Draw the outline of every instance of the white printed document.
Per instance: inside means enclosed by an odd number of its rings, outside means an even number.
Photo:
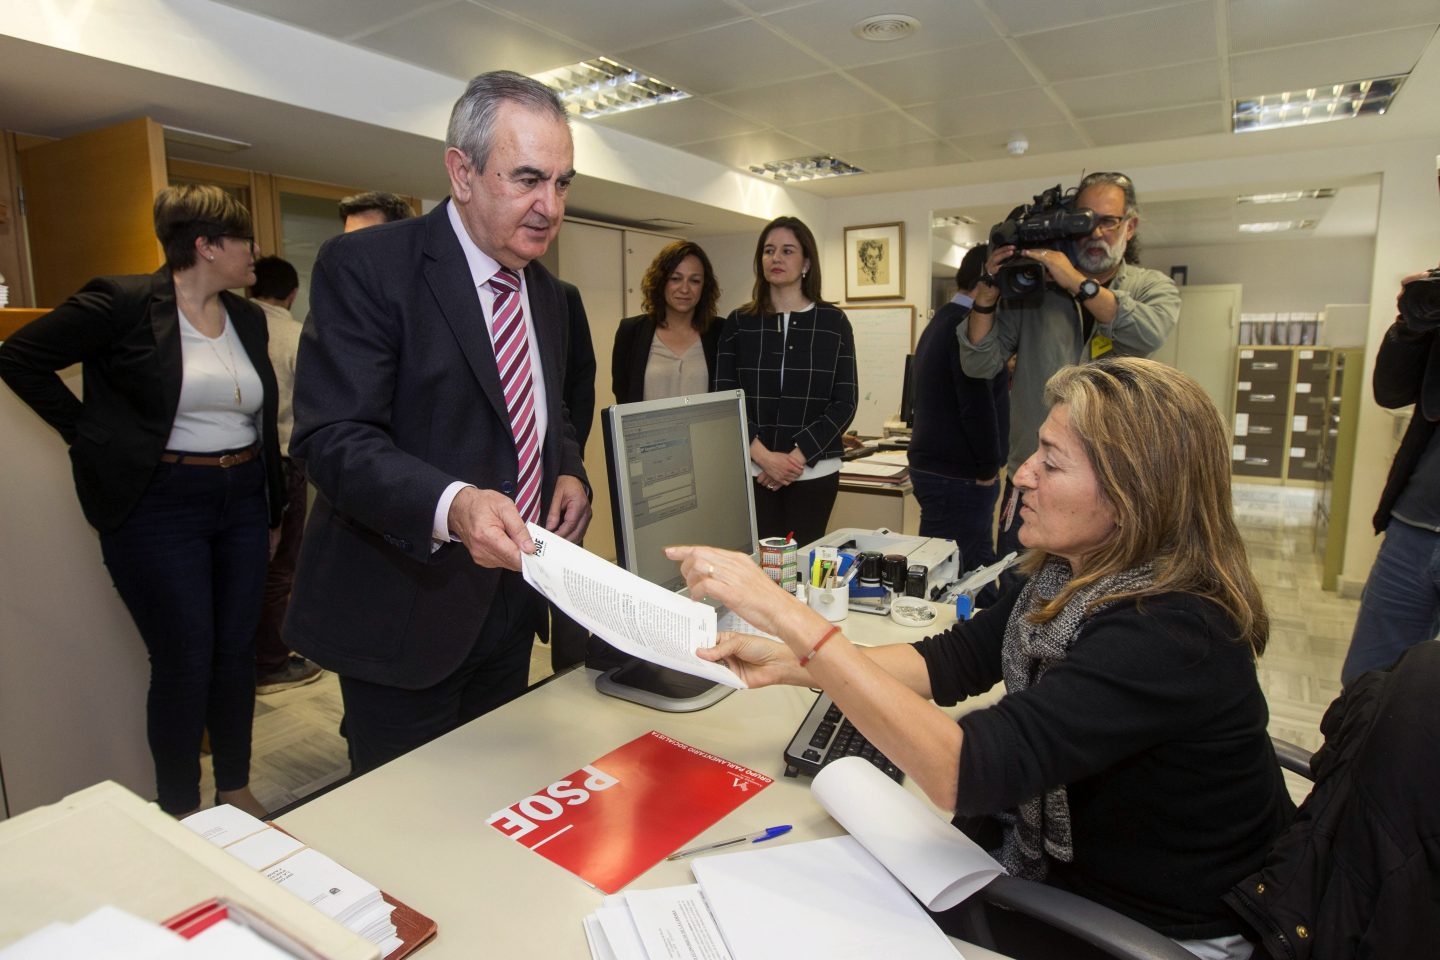
[[[812,781],[812,794],[851,835],[794,843],[776,841],[740,852],[696,857],[691,868],[699,887],[629,892],[606,900],[606,906],[586,920],[593,960],[665,960],[730,957],[734,960],[855,960],[900,956],[908,960],[957,960],[960,953],[925,910],[943,911],[961,902],[1004,871],[987,853],[920,800],[863,759],[851,757],[827,765]],[[707,933],[711,919],[724,943],[712,945]]]
[[[526,581],[578,623],[623,652],[663,666],[736,688],[745,688],[744,682],[725,666],[698,658],[694,651],[715,645],[717,632],[715,609],[655,585],[536,525],[527,525],[537,549],[534,555],[522,555],[522,572]]]

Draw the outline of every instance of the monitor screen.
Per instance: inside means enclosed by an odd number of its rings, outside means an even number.
[[[897,418],[908,427],[913,426],[914,404],[913,353],[905,356],[902,385],[901,407]]]
[[[703,544],[742,552],[759,562],[743,390],[734,390],[615,405],[606,410],[603,422],[619,565],[649,581],[677,591],[685,585],[677,564],[664,556],[664,547],[676,544]]]

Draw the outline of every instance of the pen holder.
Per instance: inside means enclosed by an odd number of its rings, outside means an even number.
[[[810,607],[829,621],[836,622],[846,619],[848,611],[850,589],[848,584],[830,588],[812,586],[807,589],[806,600]]]

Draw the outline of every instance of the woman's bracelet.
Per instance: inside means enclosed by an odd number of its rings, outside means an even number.
[[[841,628],[838,624],[834,624],[825,632],[813,646],[808,653],[798,659],[798,665],[803,668],[814,659],[820,650],[832,636],[839,632]]]

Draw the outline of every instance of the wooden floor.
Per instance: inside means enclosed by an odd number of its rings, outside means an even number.
[[[1320,590],[1320,562],[1313,546],[1311,521],[1315,500],[1314,490],[1273,486],[1244,485],[1235,487],[1235,512],[1272,619],[1269,646],[1258,672],[1270,705],[1272,734],[1313,750],[1321,743],[1317,725],[1325,709],[1339,691],[1339,675],[1359,604]],[[344,740],[337,733],[341,710],[338,682],[329,672],[317,682],[297,689],[257,698],[251,785],[259,800],[272,810],[289,805],[343,777],[348,771]],[[550,674],[548,648],[537,644],[530,669],[532,683]],[[204,765],[203,798],[213,795],[208,763]],[[1291,791],[1302,796],[1306,788],[1296,780]]]

